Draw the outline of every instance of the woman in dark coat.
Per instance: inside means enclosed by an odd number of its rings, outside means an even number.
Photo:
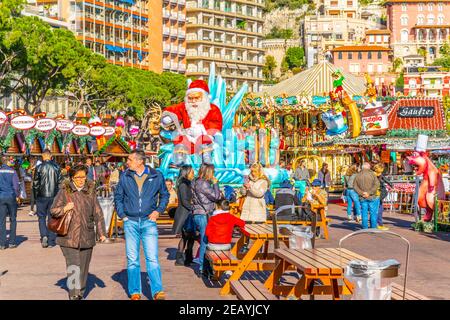
[[[192,246],[188,247],[186,254],[183,253],[187,243],[191,241],[193,246],[193,241],[190,236],[189,224],[192,224],[192,195],[191,182],[194,177],[194,171],[191,165],[185,165],[181,167],[177,183],[177,188],[178,206],[175,213],[172,232],[177,235],[182,235],[178,246],[178,250],[176,254],[176,258],[175,265],[184,265],[192,260]]]
[[[69,175],[70,179],[63,182],[62,186],[54,200],[51,210],[51,215],[55,218],[60,217],[69,211],[73,209],[72,218],[69,227],[68,234],[64,236],[57,235],[56,243],[60,246],[66,261],[68,279],[67,280],[67,285],[69,289],[69,299],[74,300],[82,300],[85,291],[92,251],[96,243],[95,225],[101,242],[106,242],[106,234],[104,217],[95,192],[95,186],[94,182],[86,180],[88,171],[87,167],[83,165],[77,165],[71,169]]]

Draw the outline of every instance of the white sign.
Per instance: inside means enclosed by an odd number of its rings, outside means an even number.
[[[84,125],[77,125],[72,129],[72,133],[76,135],[81,136],[89,135],[90,132],[90,128],[88,126]]]
[[[55,128],[56,126],[56,121],[52,119],[44,118],[45,119],[41,119],[37,120],[35,128],[40,131],[49,131]]]
[[[104,135],[106,136],[110,136],[114,134],[115,134],[115,128],[110,126],[106,127],[105,126],[105,131]]]
[[[0,111],[0,124],[4,124],[7,120],[8,119],[6,114],[4,112]]]
[[[34,127],[36,123],[36,121],[33,117],[29,116],[18,116],[11,120],[11,125],[16,129],[22,130],[26,130],[30,129]]]
[[[58,131],[65,132],[71,131],[74,127],[74,125],[72,121],[68,120],[58,120],[57,123],[56,128]]]
[[[104,134],[106,130],[105,129],[103,126],[95,126],[90,129],[90,135],[95,136],[100,136]]]

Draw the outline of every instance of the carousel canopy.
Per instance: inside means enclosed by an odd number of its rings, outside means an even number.
[[[304,95],[309,96],[324,96],[324,95],[328,96],[328,93],[333,90],[333,79],[332,74],[339,69],[327,61],[322,61],[322,62],[275,85],[255,96],[262,96],[267,93],[270,96],[279,96],[283,94],[290,96]],[[364,79],[345,72],[341,71],[344,76],[343,88],[351,95],[362,95],[365,91],[365,83]]]

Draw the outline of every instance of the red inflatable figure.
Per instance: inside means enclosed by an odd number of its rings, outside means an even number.
[[[426,208],[426,213],[423,219],[426,223],[432,220],[435,207],[435,196],[440,200],[445,200],[445,190],[441,174],[436,167],[428,157],[426,150],[428,136],[422,135],[418,136],[417,144],[415,151],[408,159],[410,164],[416,168],[415,175],[423,175],[423,180],[419,188],[418,199],[418,204],[420,208]]]

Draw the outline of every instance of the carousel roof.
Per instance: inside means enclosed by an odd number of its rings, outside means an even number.
[[[298,74],[277,84],[256,95],[257,96],[262,96],[265,94],[272,96],[279,96],[283,94],[290,96],[304,95],[309,96],[324,96],[324,95],[328,96],[328,93],[333,90],[333,79],[332,74],[339,69],[335,66],[327,61],[324,61]],[[364,79],[345,72],[340,71],[344,76],[343,88],[351,95],[362,95],[366,89]]]

